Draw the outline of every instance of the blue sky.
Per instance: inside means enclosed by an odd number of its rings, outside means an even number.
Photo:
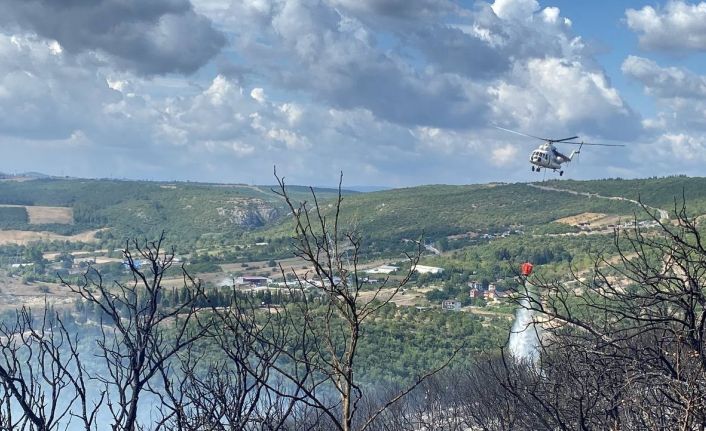
[[[706,153],[706,2],[687,1],[465,0],[135,0],[99,0],[91,2],[0,0],[0,172],[40,171],[57,175],[221,182],[271,183],[273,165],[294,183],[332,185],[342,170],[349,185],[403,186],[433,183],[471,183],[537,180],[526,159],[536,143],[490,127],[494,124],[540,136],[561,137],[577,134],[587,141],[626,144],[622,149],[592,148],[583,152],[580,163],[566,168],[568,178],[638,177],[676,174],[703,175]]]

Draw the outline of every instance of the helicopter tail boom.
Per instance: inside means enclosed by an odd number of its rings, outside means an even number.
[[[581,143],[578,149],[573,151],[572,152],[568,158],[568,161],[572,161],[574,156],[580,154],[580,151],[583,145],[583,143]]]

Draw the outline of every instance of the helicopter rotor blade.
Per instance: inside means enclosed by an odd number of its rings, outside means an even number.
[[[504,128],[499,126],[492,126],[494,127],[500,130],[501,130],[512,133],[522,136],[528,137],[544,141],[556,142],[553,140],[536,136],[527,134],[509,129]],[[575,137],[571,138],[568,139],[574,139]]]
[[[556,143],[576,145],[598,146],[615,147],[623,147],[626,145],[620,144],[611,144],[597,143],[575,142],[570,142],[571,140],[579,138],[576,136],[560,139],[554,139],[544,138],[528,134],[505,128],[495,125],[493,125],[494,128],[515,134],[522,136],[536,139],[550,143]]]
[[[540,137],[520,132],[494,125],[495,128],[522,136],[528,137],[544,141],[546,142],[555,143],[567,141],[578,138],[578,136],[574,136],[566,138],[560,139],[553,139]]]
[[[596,146],[617,147],[623,147],[626,145],[620,144],[611,144],[597,143],[577,142],[560,142],[563,144],[581,145]]]

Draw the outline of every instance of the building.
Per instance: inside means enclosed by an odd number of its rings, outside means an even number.
[[[480,298],[482,295],[482,293],[479,289],[475,288],[471,288],[469,293],[469,297],[472,299]]]
[[[266,277],[254,276],[243,276],[235,278],[235,284],[238,285],[261,286],[266,286],[272,282],[272,280]]]
[[[331,279],[326,279],[322,280],[319,276],[315,276],[311,278],[301,278],[301,284],[305,287],[313,287],[320,288],[325,286],[329,286],[332,283],[337,286],[343,280],[339,277],[335,276]],[[292,283],[290,280],[289,284],[292,285]],[[351,281],[349,277],[349,282]]]
[[[439,274],[443,273],[444,269],[442,268],[429,266],[421,265],[416,265],[414,269],[417,272],[421,274]]]
[[[476,289],[476,290],[480,291],[484,290],[482,285],[483,284],[477,281],[471,281],[467,283],[467,286],[472,289]]]
[[[382,265],[377,267],[366,270],[365,269],[365,273],[370,274],[389,274],[395,272],[399,270],[399,267],[390,265]]]
[[[442,308],[443,310],[452,311],[458,311],[461,309],[461,305],[462,305],[460,301],[452,300],[444,300],[442,303]]]

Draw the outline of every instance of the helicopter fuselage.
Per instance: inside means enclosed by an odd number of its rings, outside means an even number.
[[[541,168],[551,169],[556,171],[561,169],[561,165],[564,163],[570,162],[573,157],[573,153],[569,156],[564,155],[557,150],[555,146],[550,143],[546,143],[541,145],[536,149],[532,153],[529,160],[532,164],[538,167],[537,170]]]

